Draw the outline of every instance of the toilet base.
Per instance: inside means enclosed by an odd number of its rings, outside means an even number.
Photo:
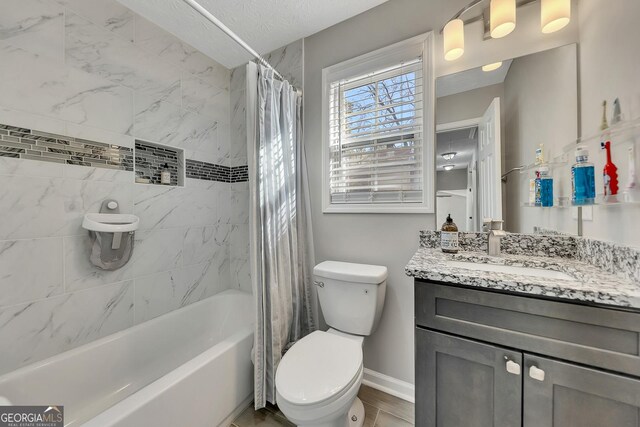
[[[357,396],[348,413],[348,427],[362,427],[364,422],[365,416],[365,411],[364,406],[361,400]]]

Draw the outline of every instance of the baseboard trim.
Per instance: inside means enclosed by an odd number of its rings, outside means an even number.
[[[415,386],[412,384],[380,373],[366,368],[365,367],[363,377],[363,384],[381,391],[412,403],[415,403]]]

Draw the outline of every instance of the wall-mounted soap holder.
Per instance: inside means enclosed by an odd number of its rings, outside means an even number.
[[[120,268],[128,262],[133,252],[135,230],[139,227],[139,217],[129,214],[120,214],[118,202],[114,200],[105,200],[101,207],[100,213],[89,213],[84,216],[82,227],[90,232],[90,261],[97,267],[104,270],[115,270]]]

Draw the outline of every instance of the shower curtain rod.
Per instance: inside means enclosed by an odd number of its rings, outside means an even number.
[[[255,57],[258,62],[272,70],[276,76],[282,80],[286,80],[274,67],[257,52],[223,23],[207,10],[194,0],[182,0],[187,4],[226,34],[248,52]]]

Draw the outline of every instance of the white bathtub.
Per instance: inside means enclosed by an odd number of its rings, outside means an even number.
[[[6,397],[13,405],[65,405],[65,426],[101,427],[106,426],[130,427],[165,426],[211,427],[229,423],[233,415],[251,400],[253,388],[253,375],[250,353],[253,341],[254,305],[251,295],[239,291],[229,290],[128,329],[40,362],[25,367],[0,377],[0,397]]]

